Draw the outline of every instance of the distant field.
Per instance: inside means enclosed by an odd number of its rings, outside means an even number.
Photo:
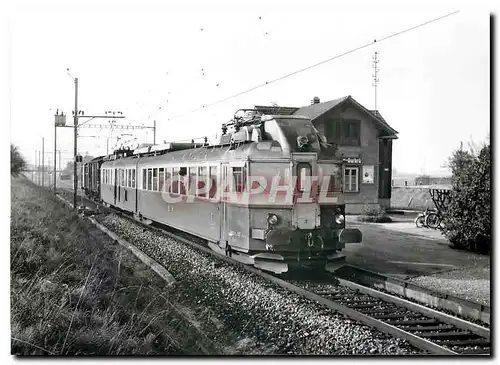
[[[170,298],[164,281],[128,251],[72,212],[49,192],[36,186],[25,178],[12,179],[11,203],[11,353],[17,355],[151,355],[202,354],[201,343],[185,321],[169,309]]]
[[[391,197],[391,209],[425,210],[426,207],[435,208],[435,206],[429,193],[429,187],[393,187]]]

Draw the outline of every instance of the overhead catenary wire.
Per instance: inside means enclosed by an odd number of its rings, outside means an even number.
[[[376,43],[379,43],[430,24],[454,15],[460,12],[460,10],[458,10],[430,20],[391,34],[381,38],[372,41],[347,51],[324,60],[302,68],[295,71],[266,82],[260,84],[211,103],[203,105],[184,113],[182,113],[167,119],[170,121],[196,112],[221,103],[233,98],[240,96],[258,89],[271,84],[285,79],[332,61],[348,55],[368,47]]]

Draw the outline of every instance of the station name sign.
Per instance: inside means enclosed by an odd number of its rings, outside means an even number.
[[[359,158],[343,158],[343,162],[351,164],[361,164],[362,162],[361,158],[357,157]]]

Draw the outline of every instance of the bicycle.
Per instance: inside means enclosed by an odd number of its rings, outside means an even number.
[[[443,222],[443,218],[441,213],[438,209],[437,211],[429,213],[425,218],[425,225],[430,228],[437,229],[443,229],[444,227]]]
[[[435,212],[435,210],[433,209],[429,209],[427,206],[426,209],[424,212],[419,213],[419,214],[415,220],[415,223],[418,228],[427,227],[427,218],[430,214],[434,214]]]

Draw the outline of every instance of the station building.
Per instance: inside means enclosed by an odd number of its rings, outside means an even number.
[[[367,109],[350,96],[346,96],[334,100],[323,102],[316,96],[309,105],[301,107],[259,106],[254,107],[266,114],[302,115],[311,119],[318,131],[326,137],[328,142],[335,145],[337,149],[335,156],[342,159],[344,163],[343,174],[343,190],[345,194],[346,214],[358,214],[368,209],[389,208],[391,196],[392,162],[392,141],[397,138],[397,131],[390,127],[378,111]]]

